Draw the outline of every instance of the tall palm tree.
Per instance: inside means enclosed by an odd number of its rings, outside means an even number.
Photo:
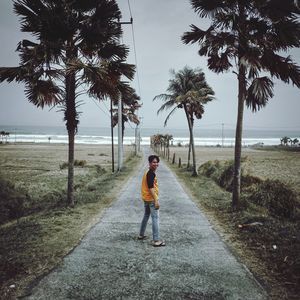
[[[232,205],[234,209],[238,208],[240,199],[241,163],[241,150],[243,115],[245,104],[255,112],[266,105],[273,94],[273,81],[265,74],[267,73],[287,83],[291,82],[300,88],[300,69],[289,56],[285,57],[280,54],[291,48],[300,46],[300,38],[299,9],[293,0],[284,1],[270,0],[232,0],[228,1],[220,0],[191,0],[192,7],[199,16],[212,19],[208,29],[203,30],[191,24],[191,31],[184,33],[182,39],[184,43],[198,43],[200,48],[198,52],[200,56],[208,56],[208,68],[217,73],[224,72],[235,67],[234,72],[237,76],[238,84],[238,111],[235,142],[234,177],[233,184]],[[259,75],[263,72],[263,76]]]
[[[119,21],[121,13],[115,0],[72,1],[66,0],[14,0],[14,11],[20,17],[21,31],[31,33],[35,41],[24,40],[19,43],[17,50],[20,54],[20,66],[12,68],[0,68],[0,81],[15,81],[25,83],[25,92],[29,101],[35,105],[42,108],[46,105],[55,105],[60,104],[63,108],[69,140],[68,163],[68,204],[74,207],[74,143],[79,121],[78,102],[77,97],[86,92],[100,99],[110,96],[116,97],[120,90],[116,88],[122,74],[132,80],[134,73],[134,66],[126,64],[125,60],[128,54],[128,49],[119,43],[122,31]]]
[[[171,71],[172,79],[169,80],[169,85],[167,90],[168,94],[162,94],[158,95],[153,99],[155,100],[159,99],[165,102],[159,109],[157,113],[159,113],[166,109],[172,108],[172,109],[165,119],[164,126],[166,126],[169,119],[174,112],[179,108],[184,110],[188,125],[190,136],[190,143],[192,151],[193,161],[192,175],[197,177],[196,162],[193,131],[194,118],[201,119],[204,112],[204,104],[205,104],[214,99],[214,92],[207,83],[205,79],[205,74],[199,69],[194,69],[187,67],[176,73],[175,71]],[[189,159],[188,164],[189,166]]]

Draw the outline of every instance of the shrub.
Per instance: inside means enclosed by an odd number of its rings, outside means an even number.
[[[220,175],[217,181],[220,186],[228,191],[232,191],[233,175],[234,171],[233,162],[231,161],[227,162],[226,162],[223,167]]]
[[[75,160],[74,163],[75,168],[76,166],[81,167],[85,167],[87,163],[87,161],[85,160]],[[63,169],[68,168],[68,164],[69,166],[68,162],[65,162],[59,165],[60,169]]]
[[[95,165],[97,174],[100,175],[105,174],[106,173],[106,169],[102,167],[99,165]]]
[[[83,167],[87,164],[87,161],[85,160],[75,160],[74,162],[74,166],[78,166]]]
[[[61,170],[67,168],[68,166],[68,162],[65,162],[59,165],[59,166]]]
[[[285,184],[278,180],[270,180],[268,179],[253,186],[250,193],[248,192],[247,200],[261,206],[265,207],[269,210],[270,214],[281,217],[288,218],[292,218],[295,214],[296,208],[298,204],[296,195],[294,191]]]
[[[24,192],[15,188],[14,184],[4,179],[0,179],[0,224],[3,224],[8,221],[14,219],[21,217],[24,213],[24,206],[26,201],[30,201],[29,196]]]

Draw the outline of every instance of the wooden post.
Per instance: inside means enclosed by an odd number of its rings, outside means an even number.
[[[181,158],[179,156],[179,162],[178,167],[181,168]]]
[[[175,164],[175,160],[176,156],[175,158],[175,152],[173,155],[172,164]]]

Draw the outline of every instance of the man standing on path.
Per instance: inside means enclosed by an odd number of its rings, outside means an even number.
[[[165,246],[165,241],[160,240],[159,233],[159,210],[158,187],[158,183],[157,178],[155,172],[158,166],[159,162],[159,157],[155,155],[150,155],[148,158],[149,166],[149,170],[145,172],[142,181],[141,189],[142,199],[144,202],[144,208],[145,210],[143,219],[141,225],[140,230],[140,234],[138,237],[139,240],[142,240],[146,238],[145,234],[146,226],[151,214],[152,222],[153,246],[158,247]]]

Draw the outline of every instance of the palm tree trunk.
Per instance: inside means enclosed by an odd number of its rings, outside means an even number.
[[[192,121],[187,111],[186,105],[184,103],[184,108],[186,115],[188,123],[190,134],[191,145],[192,151],[193,163],[192,176],[195,177],[199,174],[197,174],[196,165],[196,160],[194,144],[193,132],[193,128]]]
[[[114,173],[114,142],[113,127],[113,107],[112,102],[113,102],[111,98],[110,105],[111,121],[111,135],[112,151],[112,173]]]
[[[246,93],[246,85],[245,70],[243,66],[239,62],[239,72],[238,79],[239,85],[238,90],[239,88],[238,95],[238,112],[236,130],[235,143],[234,166],[233,184],[232,203],[232,208],[235,210],[239,208],[240,201],[241,179],[241,162],[242,140],[243,121],[244,105]]]
[[[67,202],[69,206],[74,207],[75,203],[74,196],[74,147],[75,135],[75,131],[69,130],[68,131],[68,139],[69,143],[68,148],[68,185],[67,198]]]
[[[75,101],[76,97],[75,93],[76,87],[76,80],[74,72],[69,72],[66,76],[66,82],[65,80],[66,88],[66,108],[65,115],[66,125],[68,133],[69,144],[68,145],[69,149],[68,154],[68,183],[67,200],[67,204],[73,208],[75,203],[74,196],[74,148],[75,136],[77,129],[78,120],[77,119],[76,105]],[[73,41],[70,39],[66,53],[66,57],[71,61],[72,59],[76,57],[76,53],[74,51]]]
[[[191,136],[190,134],[189,148],[188,152],[188,156],[187,169],[191,168],[190,167],[190,163],[191,149]]]
[[[65,116],[69,142],[68,147],[69,147],[68,154],[68,185],[67,198],[67,202],[69,206],[74,207],[75,202],[74,197],[74,147],[75,135],[77,127],[75,98],[75,73],[71,73],[66,76],[66,109]]]

